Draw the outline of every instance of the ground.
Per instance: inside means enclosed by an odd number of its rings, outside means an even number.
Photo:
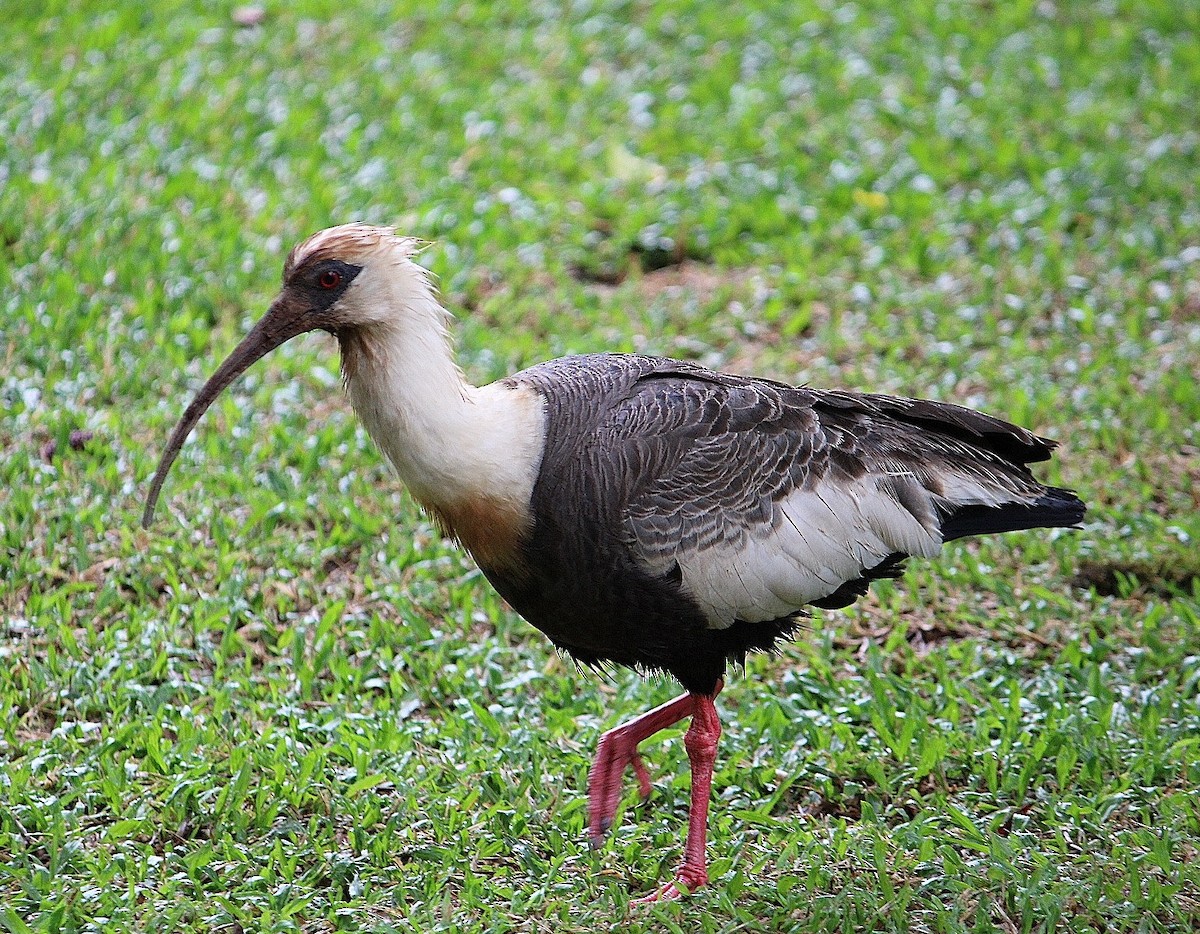
[[[1200,565],[1194,542],[1200,535],[1200,7],[1180,2],[785,2],[753,13],[718,3],[398,3],[304,0],[253,11],[167,0],[153,5],[8,5],[0,88],[0,542],[0,927],[15,931],[1047,931],[1180,931],[1200,919]],[[592,853],[584,836],[585,770],[599,732],[674,693],[668,681],[576,670],[494,595],[472,564],[416,511],[359,428],[340,392],[333,342],[306,336],[262,362],[205,416],[169,480],[154,528],[137,525],[148,476],[184,403],[271,299],[286,249],[313,229],[353,219],[389,223],[433,242],[423,255],[457,316],[463,367],[478,382],[571,350],[646,350],[784,380],[937,397],[986,408],[1063,442],[1044,478],[1076,488],[1092,507],[1085,529],[956,543],[850,610],[817,615],[792,647],[730,676],[714,792],[711,888],[682,904],[635,910],[628,901],[669,877],[681,849],[688,776],[679,730],[645,750],[657,783],[649,805],[629,803],[607,849]]]

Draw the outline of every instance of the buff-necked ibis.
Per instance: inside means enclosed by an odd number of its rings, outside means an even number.
[[[1001,420],[956,405],[845,391],[824,391],[713,371],[687,362],[632,354],[594,354],[551,360],[480,388],[469,384],[456,364],[445,311],[426,272],[413,260],[418,241],[395,236],[390,229],[352,224],[317,232],[292,250],[284,265],[282,290],[266,313],[191,402],[174,431],[149,490],[143,523],[149,524],[163,481],[190,430],[218,394],[259,358],[296,335],[322,329],[336,336],[351,405],[418,502],[468,550],[500,595],[559,647],[584,664],[612,663],[674,675],[687,693],[603,735],[589,777],[588,833],[599,844],[616,813],[624,770],[632,767],[643,795],[651,788],[637,745],[662,728],[691,717],[684,741],[692,772],[691,808],[684,858],[676,877],[649,898],[672,897],[706,884],[706,834],[708,802],[720,725],[714,702],[728,665],[793,634],[806,607],[843,608],[865,593],[871,579],[898,576],[905,557],[933,557],[944,542],[964,536],[1079,524],[1086,507],[1071,491],[1040,484],[1026,465],[1048,459],[1055,444]]]

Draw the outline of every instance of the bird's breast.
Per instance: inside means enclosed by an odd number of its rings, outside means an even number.
[[[526,547],[532,524],[532,517],[527,506],[505,497],[481,494],[453,502],[428,505],[428,509],[444,532],[458,540],[472,555],[482,568],[521,574],[527,565]]]

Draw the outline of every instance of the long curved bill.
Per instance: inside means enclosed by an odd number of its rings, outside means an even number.
[[[166,476],[190,432],[207,409],[222,391],[259,359],[288,340],[313,328],[309,315],[302,309],[297,309],[281,297],[272,304],[266,313],[212,375],[188,406],[174,430],[164,451],[149,489],[142,519],[143,528],[149,528],[152,522],[157,501]]]

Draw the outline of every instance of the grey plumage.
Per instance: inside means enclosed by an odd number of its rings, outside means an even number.
[[[638,355],[601,354],[551,360],[515,375],[508,382],[533,389],[547,399],[546,442],[530,509],[534,517],[523,573],[483,566],[495,586],[527,619],[584,662],[612,662],[671,672],[691,691],[710,692],[729,661],[740,661],[748,650],[765,649],[793,630],[805,606],[842,606],[858,598],[872,577],[897,575],[904,556],[931,553],[951,536],[1079,523],[1085,510],[1072,493],[1039,484],[1025,465],[1048,458],[1054,443],[992,417],[953,405],[849,392],[822,391],[715,372],[684,362]],[[707,579],[733,565],[743,602],[723,620],[702,593],[728,584]],[[829,529],[788,528],[791,512],[814,509]],[[779,567],[782,535],[794,552]],[[771,572],[762,581],[750,579],[769,563]]]

